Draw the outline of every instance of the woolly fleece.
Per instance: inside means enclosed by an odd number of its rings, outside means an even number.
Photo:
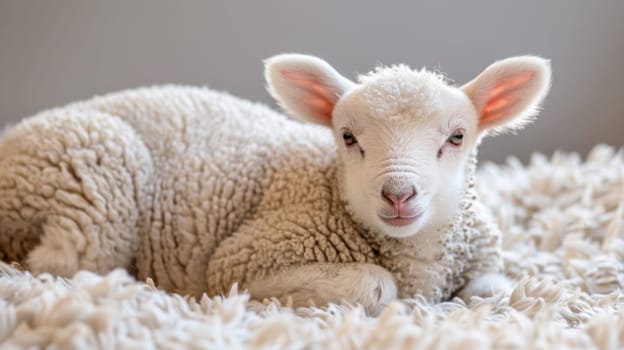
[[[5,134],[0,145],[0,247],[6,261],[24,261],[30,271],[72,276],[79,268],[104,273],[120,266],[135,271],[140,279],[151,278],[164,290],[198,296],[207,291],[210,295],[227,292],[235,282],[248,289],[253,281],[270,276],[288,267],[318,263],[373,263],[390,271],[398,286],[398,296],[405,297],[421,294],[430,301],[446,300],[476,275],[501,271],[500,235],[478,203],[473,189],[475,158],[467,164],[465,198],[446,231],[420,234],[408,239],[395,239],[374,233],[354,221],[340,194],[335,145],[329,129],[294,121],[264,106],[207,89],[171,86],[125,91],[43,112],[22,122]],[[382,301],[395,297],[396,291],[381,289]],[[376,274],[360,283],[384,285]],[[328,300],[337,301],[328,285]],[[276,296],[266,290],[257,297]],[[299,306],[308,300],[295,300]]]

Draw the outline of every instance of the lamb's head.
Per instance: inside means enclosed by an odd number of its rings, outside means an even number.
[[[353,82],[337,73],[328,63],[316,57],[292,54],[276,56],[267,60],[266,75],[269,90],[285,110],[298,117],[332,128],[340,154],[340,173],[343,195],[356,219],[377,231],[397,238],[410,236],[428,227],[447,224],[457,210],[465,191],[466,163],[483,136],[519,128],[530,121],[550,86],[550,68],[547,60],[529,56],[511,58],[494,63],[472,81],[461,87],[450,86],[440,75],[424,70],[412,70],[402,65],[377,69]]]

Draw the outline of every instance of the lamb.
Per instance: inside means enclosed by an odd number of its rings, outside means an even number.
[[[550,62],[534,56],[514,57],[494,63],[473,80],[460,88],[449,84],[441,75],[404,66],[380,67],[352,82],[318,57],[286,53],[267,60],[265,73],[269,91],[287,112],[312,124],[293,120],[264,106],[204,88],[165,86],[126,91],[43,112],[6,131],[0,142],[0,258],[22,262],[34,273],[48,272],[68,277],[82,268],[102,273],[121,266],[135,272],[140,279],[150,277],[165,290],[192,295],[225,293],[236,283],[256,298],[275,297],[293,302],[294,306],[345,301],[360,304],[373,314],[390,300],[418,295],[435,302],[458,295],[466,299],[473,295],[487,295],[507,287],[500,254],[501,234],[476,197],[474,179],[477,146],[485,136],[521,128],[531,120],[550,86]]]

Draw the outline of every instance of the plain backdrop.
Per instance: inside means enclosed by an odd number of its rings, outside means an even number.
[[[86,1],[74,0],[36,1],[0,0],[0,125],[6,125],[41,110],[112,91],[147,85],[167,83],[206,85],[250,99],[274,104],[264,89],[262,60],[276,53],[295,52],[314,54],[326,59],[345,75],[352,78],[380,64],[406,63],[415,68],[426,67],[444,72],[458,84],[466,83],[493,61],[513,55],[536,54],[552,60],[553,86],[538,121],[517,135],[506,135],[486,140],[481,149],[481,159],[501,161],[511,154],[526,160],[533,151],[551,153],[555,148],[585,153],[596,143],[606,143],[620,147],[624,127],[624,4],[623,0],[489,1],[340,1],[336,0],[294,1]]]

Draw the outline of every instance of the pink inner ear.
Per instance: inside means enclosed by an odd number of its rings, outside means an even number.
[[[528,71],[515,74],[499,81],[492,87],[488,95],[487,101],[481,112],[480,124],[487,124],[495,122],[509,115],[510,110],[521,98],[513,93],[524,87],[526,83],[532,80],[536,73],[532,71]]]
[[[309,109],[309,113],[320,119],[331,119],[334,106],[338,96],[334,92],[334,88],[325,84],[313,74],[297,71],[281,71],[282,76],[293,83],[295,87],[299,90],[301,101]]]

